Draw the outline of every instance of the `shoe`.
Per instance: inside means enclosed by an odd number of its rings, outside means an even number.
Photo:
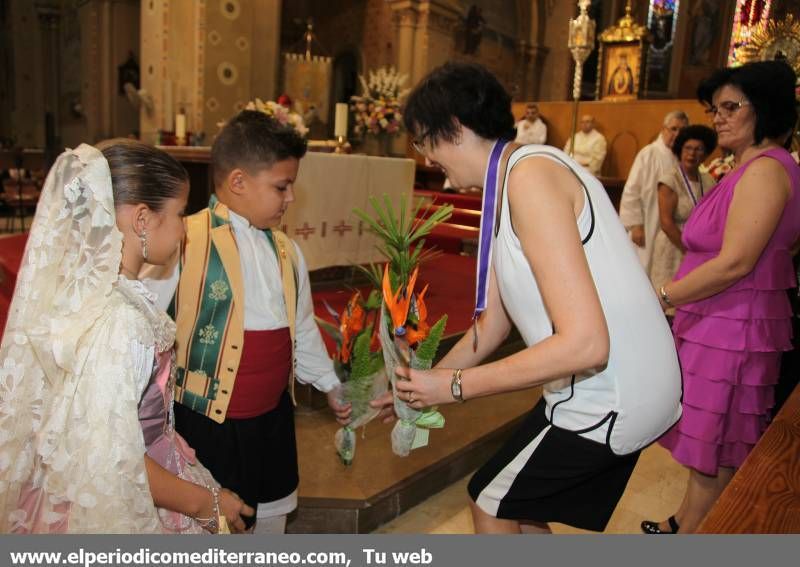
[[[646,534],[658,535],[661,534],[676,534],[679,529],[679,525],[676,520],[674,515],[668,518],[667,521],[672,531],[664,531],[659,526],[659,522],[655,522],[647,520],[641,522],[641,529]]]

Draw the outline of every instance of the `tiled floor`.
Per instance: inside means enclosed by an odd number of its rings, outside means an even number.
[[[629,482],[626,490],[604,533],[632,534],[641,533],[639,525],[643,519],[664,519],[676,511],[682,498],[688,476],[687,470],[675,462],[667,451],[656,444],[644,451]],[[377,530],[376,533],[406,533],[465,534],[474,533],[466,489],[468,477],[461,480]],[[556,534],[579,533],[590,533],[561,524],[552,524],[551,527]]]

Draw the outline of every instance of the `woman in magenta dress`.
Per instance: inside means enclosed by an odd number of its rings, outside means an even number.
[[[784,62],[756,62],[738,68],[718,70],[698,87],[698,98],[707,105],[722,147],[734,153],[736,167],[698,203],[684,227],[683,242],[688,251],[673,281],[658,289],[663,307],[676,306],[673,329],[683,374],[683,418],[660,440],[676,460],[690,469],[688,488],[677,514],[662,522],[641,522],[644,533],[693,533],[767,427],[782,351],[791,350],[791,310],[785,290],[797,285],[790,251],[800,236],[800,169],[783,147],[797,119],[794,72]]]

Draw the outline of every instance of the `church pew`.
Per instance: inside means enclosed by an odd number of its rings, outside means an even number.
[[[698,528],[698,533],[707,534],[800,533],[800,387],[795,387],[792,394]]]

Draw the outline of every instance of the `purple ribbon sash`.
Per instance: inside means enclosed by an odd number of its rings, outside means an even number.
[[[492,243],[496,218],[498,187],[500,180],[499,166],[507,141],[497,140],[491,151],[484,181],[483,188],[478,257],[476,268],[476,297],[473,318],[473,350],[477,349],[478,336],[477,331],[477,320],[481,313],[486,309],[488,296],[488,279],[490,270]]]
[[[678,167],[682,175],[685,187],[693,203],[693,205],[697,205],[698,199],[691,187],[689,179],[685,171],[680,164]],[[700,197],[704,196],[703,195],[702,176],[698,175],[700,186]]]

